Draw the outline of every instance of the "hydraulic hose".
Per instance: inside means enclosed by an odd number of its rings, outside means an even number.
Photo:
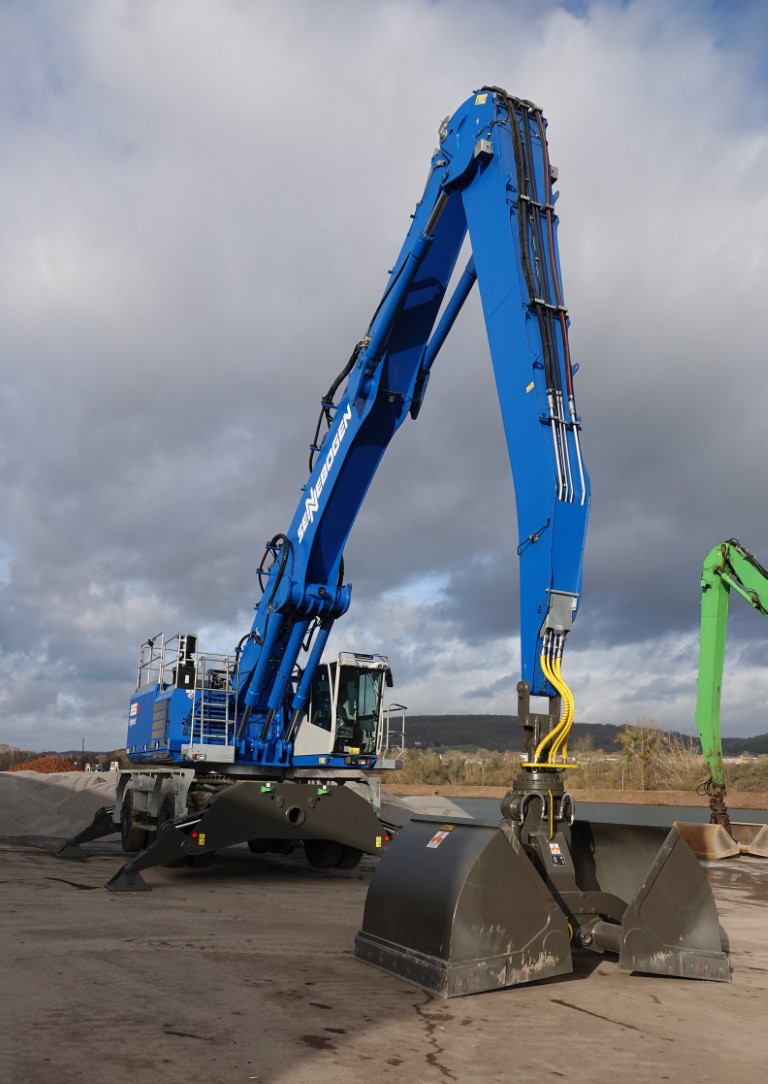
[[[562,637],[553,638],[550,633],[545,642],[543,653],[540,658],[542,670],[547,679],[560,695],[563,703],[563,711],[558,725],[539,742],[534,754],[533,763],[541,763],[547,766],[557,766],[556,759],[560,752],[563,757],[567,756],[567,741],[575,716],[575,703],[571,690],[563,678],[561,671]],[[540,759],[548,748],[546,760]]]

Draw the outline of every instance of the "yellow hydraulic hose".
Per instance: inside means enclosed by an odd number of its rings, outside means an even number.
[[[544,763],[548,766],[556,766],[556,758],[560,752],[563,758],[567,758],[567,741],[575,716],[575,702],[572,692],[562,677],[560,656],[550,660],[544,652],[540,658],[542,670],[545,676],[561,696],[563,704],[563,713],[557,726],[541,740],[535,751],[533,763],[541,763],[540,759],[544,750],[549,746],[549,750]]]
[[[560,752],[563,758],[567,760],[567,748],[568,738],[573,725],[575,714],[575,703],[573,695],[569,687],[562,677],[561,668],[561,659],[557,658],[554,662],[553,669],[559,683],[559,690],[563,696],[564,708],[563,716],[567,716],[567,722],[560,737],[551,746],[550,758],[553,762]]]
[[[540,662],[544,675],[563,698],[564,709],[563,714],[557,726],[541,740],[535,751],[533,762],[538,763],[544,749],[559,737],[568,723],[568,717],[566,707],[567,702],[563,692],[563,684],[558,679],[545,653],[540,656]],[[548,765],[553,763],[552,748],[550,751],[545,762]],[[569,692],[565,686],[567,696]]]

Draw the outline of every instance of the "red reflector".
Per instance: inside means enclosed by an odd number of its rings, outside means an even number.
[[[197,832],[194,832],[190,834],[193,839],[197,839],[198,838],[198,834]]]
[[[391,838],[390,835],[386,834],[384,837],[385,842],[389,842]]]

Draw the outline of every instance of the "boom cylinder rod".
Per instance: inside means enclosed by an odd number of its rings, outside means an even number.
[[[761,612],[765,612],[759,596],[755,591],[744,588],[739,582],[727,573],[721,572],[720,577],[727,586],[735,591],[747,602],[754,608]]]
[[[426,228],[417,237],[400,271],[395,273],[394,280],[391,289],[385,298],[374,322],[370,344],[360,353],[369,366],[377,363],[385,348],[394,326],[400,315],[415,277],[433,242],[432,231],[436,225],[448,200],[448,196],[442,192],[436,202]]]
[[[268,617],[265,637],[256,667],[244,697],[244,703],[247,708],[252,708],[256,703],[263,689],[270,666],[272,654],[285,621],[285,615],[273,611]]]
[[[317,670],[334,622],[334,618],[328,617],[321,624],[316,635],[303,673],[293,698],[291,719],[285,735],[285,741],[290,741],[300,718],[306,707],[309,697],[313,678]]]
[[[267,706],[270,712],[274,713],[278,711],[283,703],[284,697],[309,624],[309,619],[298,619],[294,625],[280,663],[280,667],[275,677],[269,697]]]
[[[477,279],[477,275],[473,257],[470,257],[465,269],[451,297],[448,302],[438,325],[426,346],[420,369],[423,374],[428,374],[464,303]]]

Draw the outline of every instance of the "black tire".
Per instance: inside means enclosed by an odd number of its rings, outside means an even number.
[[[361,860],[364,852],[351,846],[343,846],[342,854],[339,860],[336,864],[336,868],[343,870],[349,870],[357,867]]]
[[[127,853],[135,853],[141,851],[146,847],[149,836],[147,829],[137,824],[135,819],[133,790],[129,786],[124,793],[121,811],[121,842],[123,851]]]
[[[187,868],[200,869],[206,868],[213,864],[216,858],[216,852],[212,851],[188,856],[186,860]]]
[[[270,849],[270,853],[281,856],[286,856],[292,853],[296,845],[294,841],[290,840],[281,841],[277,840],[272,842]]]
[[[162,800],[158,814],[157,829],[158,834],[165,823],[175,820],[175,801],[173,797],[168,794]],[[181,868],[186,866],[187,862],[187,857],[181,857],[163,863],[164,868]]]
[[[342,844],[332,840],[309,839],[304,841],[305,854],[308,862],[314,869],[329,869],[337,867],[345,848]]]
[[[158,814],[157,824],[158,833],[164,824],[175,819],[175,800],[169,793],[162,800]]]
[[[294,849],[295,843],[291,840],[267,839],[253,839],[247,841],[247,845],[252,854],[264,854],[287,855]]]

